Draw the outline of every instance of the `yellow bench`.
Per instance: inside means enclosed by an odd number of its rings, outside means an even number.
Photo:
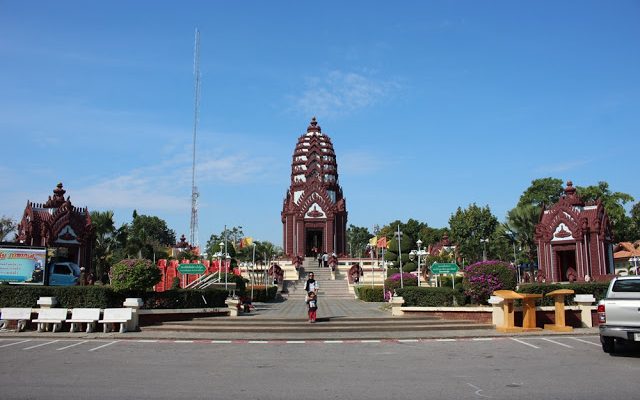
[[[541,294],[524,294],[509,290],[499,290],[493,292],[493,295],[504,299],[503,303],[504,321],[502,326],[495,327],[497,331],[506,333],[515,332],[532,331],[539,330],[541,329],[536,327],[536,311],[535,300],[543,297]],[[515,316],[514,301],[516,300],[522,300],[523,306],[523,312],[522,327],[515,326]]]

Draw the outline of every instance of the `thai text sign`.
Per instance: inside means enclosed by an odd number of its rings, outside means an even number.
[[[46,260],[46,248],[0,248],[0,281],[7,282],[14,282],[40,284],[44,284],[44,275]]]
[[[206,267],[204,265],[200,264],[179,264],[178,269],[177,267],[178,272],[179,272],[183,274],[202,274],[206,271]]]
[[[433,263],[430,269],[432,274],[453,274],[457,273],[459,269],[456,263]]]

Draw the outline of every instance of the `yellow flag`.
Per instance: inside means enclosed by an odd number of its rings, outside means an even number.
[[[377,245],[377,240],[378,240],[377,236],[373,236],[369,241],[369,244],[374,247]]]

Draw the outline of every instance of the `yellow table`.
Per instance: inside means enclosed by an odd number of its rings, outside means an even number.
[[[569,326],[566,326],[565,319],[565,308],[564,303],[566,295],[572,295],[575,293],[574,290],[566,289],[559,289],[548,293],[545,295],[554,297],[555,313],[555,324],[545,324],[544,327],[545,330],[550,330],[564,332],[568,332],[573,331],[573,328]]]
[[[536,311],[535,300],[543,297],[541,294],[524,294],[509,290],[499,290],[494,292],[493,295],[500,297],[504,299],[503,304],[504,322],[503,326],[496,327],[497,332],[516,332],[540,330],[541,329],[536,327]],[[523,318],[522,327],[516,327],[514,321],[515,319],[514,300],[522,300],[523,304]]]

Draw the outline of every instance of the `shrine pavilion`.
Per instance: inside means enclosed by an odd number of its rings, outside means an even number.
[[[64,197],[66,192],[63,188],[63,184],[59,183],[45,203],[35,203],[28,201],[18,228],[17,241],[28,246],[40,246],[49,248],[51,255],[66,259],[88,269],[91,265],[91,250],[94,234],[88,209],[73,206],[69,197]]]
[[[571,181],[568,181],[562,197],[557,203],[548,208],[543,208],[535,232],[535,238],[538,250],[538,263],[539,267],[538,280],[545,280],[551,282],[597,280],[605,279],[607,274],[613,274],[613,251],[612,244],[613,238],[610,222],[604,207],[600,200],[586,204],[577,193]]]
[[[284,253],[288,256],[313,256],[315,252],[323,252],[340,255],[346,254],[346,232],[347,220],[346,201],[343,196],[343,192],[339,184],[336,157],[331,140],[327,135],[322,133],[321,128],[313,116],[306,133],[299,137],[293,156],[291,178],[291,183],[284,200],[282,213]]]

